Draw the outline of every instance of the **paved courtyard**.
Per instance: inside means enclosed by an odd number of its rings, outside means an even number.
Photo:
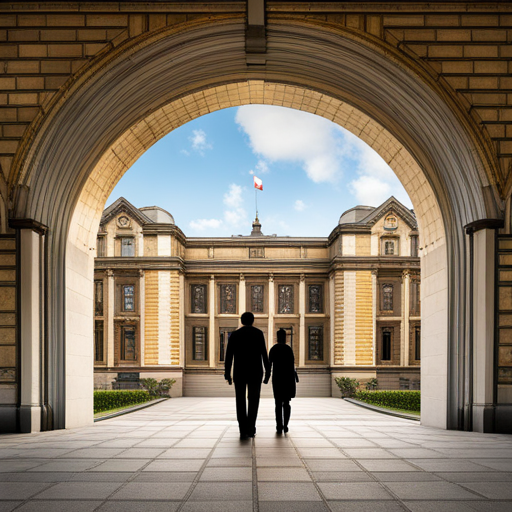
[[[233,398],[176,398],[132,414],[100,422],[86,428],[27,435],[0,435],[0,511],[48,511],[241,512],[412,511],[458,512],[469,511],[511,511],[512,507],[512,436],[444,431],[422,427],[416,422],[378,414],[334,398],[296,399],[292,401],[292,418],[288,435],[277,436],[274,429],[272,399],[262,399],[255,440],[239,441]]]

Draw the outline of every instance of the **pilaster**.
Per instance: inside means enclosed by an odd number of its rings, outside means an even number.
[[[243,314],[246,310],[246,283],[244,274],[240,274],[239,281],[239,315]]]
[[[215,312],[216,308],[215,301],[216,291],[215,286],[215,277],[213,274],[210,276],[209,289],[209,299],[208,303],[209,307],[209,320],[208,339],[209,337],[208,346],[208,352],[209,366],[213,368],[215,367]]]
[[[275,304],[275,294],[274,279],[274,275],[271,273],[268,278],[268,282],[269,298],[268,302],[269,306],[268,317],[268,327],[267,346],[272,346],[272,342],[274,334],[274,326]]]
[[[403,350],[401,354],[401,364],[404,366],[409,366],[410,360],[410,310],[410,270],[404,270],[402,279],[403,287],[403,291],[402,326]]]
[[[113,269],[108,269],[106,273],[107,277],[107,299],[106,322],[106,331],[107,337],[106,342],[107,351],[106,355],[107,367],[114,367],[114,314],[115,284],[115,279]]]
[[[305,299],[306,301],[305,292],[305,275],[301,274],[300,278],[299,287],[299,366],[301,367],[305,365],[306,341],[305,316]]]

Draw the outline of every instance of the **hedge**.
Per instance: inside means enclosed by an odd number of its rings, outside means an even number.
[[[146,402],[151,399],[149,392],[142,390],[131,390],[125,391],[119,390],[121,391],[94,391],[94,413],[96,413],[126,406],[138,404]]]
[[[363,402],[378,406],[386,407],[411,411],[420,412],[420,401],[421,391],[376,391],[360,390],[355,393],[354,398]]]

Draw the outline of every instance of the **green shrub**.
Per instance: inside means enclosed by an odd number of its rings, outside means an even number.
[[[96,413],[126,406],[138,404],[146,402],[151,399],[149,392],[141,390],[131,390],[123,391],[94,391],[94,413]]]
[[[163,379],[159,382],[153,378],[146,378],[139,381],[143,388],[147,390],[152,397],[161,396],[168,396],[168,392],[176,381],[175,379]]]
[[[346,377],[336,377],[335,381],[339,388],[343,397],[353,397],[360,385],[359,381],[355,379],[350,378]]]
[[[363,402],[378,406],[400,409],[408,411],[420,412],[420,403],[421,391],[376,391],[360,390],[355,393],[354,398]]]
[[[376,378],[372,378],[365,384],[366,390],[376,390],[378,387],[378,379]]]

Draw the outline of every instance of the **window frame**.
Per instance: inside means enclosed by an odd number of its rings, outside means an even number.
[[[203,315],[208,313],[208,285],[204,283],[191,283],[189,288],[190,292],[190,314],[201,314]],[[203,288],[204,297],[204,310],[200,312],[194,310],[194,298],[195,300],[194,288]]]
[[[120,237],[120,257],[135,257],[135,237],[133,236],[124,236]],[[133,254],[124,254],[124,248],[126,247],[131,247],[132,249]],[[127,245],[124,243],[131,240],[131,244]]]
[[[135,284],[121,284],[121,308],[122,312],[132,313],[136,312],[136,295]],[[131,297],[132,299],[132,309],[127,309],[127,299]],[[131,295],[126,293],[127,288],[133,289]]]
[[[94,320],[94,358],[95,356],[94,363],[102,363],[105,361],[104,344],[104,320]],[[101,359],[97,357],[101,352]],[[101,332],[101,340],[99,335]]]
[[[385,327],[381,327],[381,350],[380,359],[381,361],[392,362],[393,337],[394,332],[393,327],[383,326]],[[385,355],[390,356],[386,358]]]
[[[316,284],[308,284],[308,314],[324,314],[324,286],[321,282]],[[314,286],[319,288],[319,311],[312,311],[311,290]]]
[[[208,328],[205,326],[192,326],[192,361],[204,362],[208,360]],[[197,338],[196,331],[197,333],[201,330],[203,330],[204,357],[201,359],[197,358]]]
[[[137,326],[133,324],[128,325],[121,325],[120,354],[120,361],[127,362],[138,362],[137,337]],[[127,353],[127,335],[128,331],[133,331],[133,359],[129,359],[126,357]]]
[[[324,360],[324,325],[309,325],[308,328],[308,361],[321,362]],[[312,340],[312,331],[317,329],[319,334],[320,334],[317,346],[318,357],[315,357],[312,355],[313,351]]]

